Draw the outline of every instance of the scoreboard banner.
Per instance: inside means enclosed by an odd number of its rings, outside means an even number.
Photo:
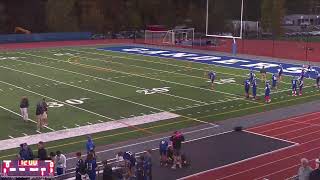
[[[54,176],[54,162],[51,160],[4,160],[2,161],[1,162],[1,177],[34,177],[49,178],[53,178]]]

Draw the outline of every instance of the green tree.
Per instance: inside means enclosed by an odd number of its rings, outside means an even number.
[[[271,32],[272,28],[271,29],[272,19],[272,13],[271,15],[273,8],[273,0],[263,0],[261,6],[261,25],[263,30],[267,32]]]

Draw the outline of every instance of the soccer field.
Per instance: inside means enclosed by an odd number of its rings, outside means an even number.
[[[277,90],[272,90],[272,102],[268,104],[264,103],[264,84],[260,82],[258,90],[259,100],[244,99],[244,91],[243,82],[248,76],[249,71],[245,70],[178,60],[167,58],[152,57],[100,50],[96,47],[72,47],[68,48],[62,48],[0,52],[0,141],[14,139],[36,135],[35,110],[36,103],[45,97],[49,105],[49,125],[44,129],[39,137],[44,137],[45,133],[51,135],[43,141],[51,141],[50,136],[55,135],[63,137],[60,132],[71,131],[75,137],[65,135],[64,140],[54,139],[47,145],[66,151],[73,151],[83,147],[84,137],[77,137],[88,133],[93,135],[97,144],[101,145],[133,138],[146,136],[181,128],[204,124],[212,126],[218,121],[226,119],[320,99],[319,90],[314,87],[315,80],[306,78],[303,96],[291,97],[291,76],[284,77]],[[31,105],[29,109],[30,122],[24,122],[19,115],[19,103],[22,96],[27,96]],[[209,70],[217,71],[217,78],[215,88],[211,90],[211,85],[208,81],[207,74]],[[0,160],[12,156],[15,150],[9,149],[0,152]],[[272,78],[270,73],[268,79]]]

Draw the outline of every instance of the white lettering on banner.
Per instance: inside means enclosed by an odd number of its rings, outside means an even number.
[[[289,73],[293,73],[296,74],[301,73],[302,69],[301,67],[291,67],[283,69],[283,72]]]
[[[250,67],[258,69],[262,69],[263,67],[267,68],[276,67],[280,66],[278,64],[266,63],[255,63],[257,64],[252,64],[242,65],[240,66],[246,67]]]
[[[142,53],[142,51],[147,51],[150,49],[142,48],[133,48],[129,49],[122,49],[123,51],[130,52],[138,52]]]
[[[178,58],[184,57],[197,56],[199,56],[197,54],[193,54],[183,53],[173,53],[171,54],[160,54],[163,56],[170,56]]]
[[[232,65],[230,64],[235,64],[239,62],[249,62],[251,61],[236,59],[229,59],[229,60],[215,61],[215,63],[227,64]]]
[[[211,56],[201,56],[199,57],[191,57],[187,58],[187,59],[199,61],[204,60],[204,61],[219,60],[221,59],[221,57]]]
[[[143,52],[139,52],[141,53],[155,55],[153,54],[157,54],[166,53],[170,51],[141,51]]]

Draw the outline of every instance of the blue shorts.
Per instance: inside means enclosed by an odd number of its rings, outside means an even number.
[[[166,156],[167,154],[167,150],[160,149],[159,152],[160,152],[160,156]]]

